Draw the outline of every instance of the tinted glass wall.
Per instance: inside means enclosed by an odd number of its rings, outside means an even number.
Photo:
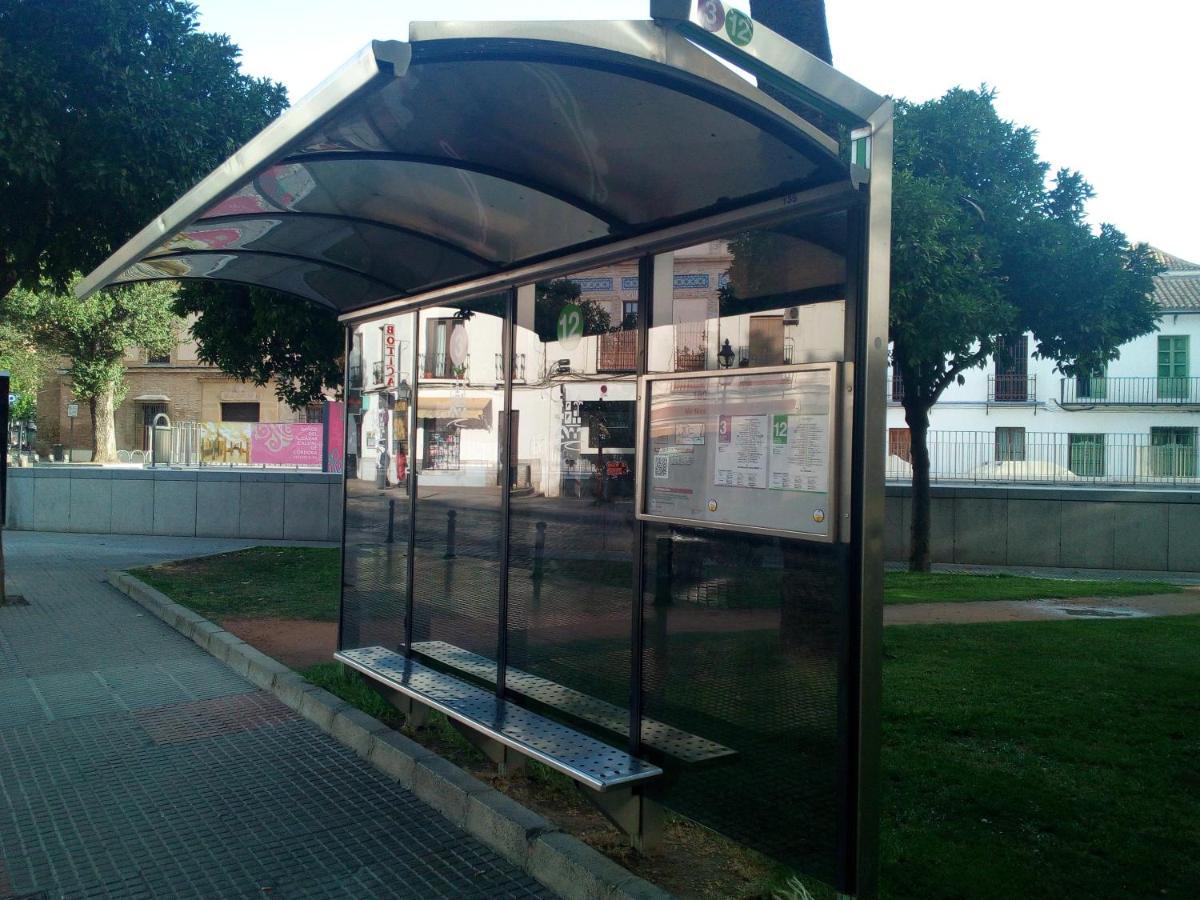
[[[645,526],[642,661],[643,733],[670,727],[707,742],[707,758],[664,757],[671,776],[663,799],[669,806],[800,870],[833,881],[836,867],[840,753],[838,678],[845,645],[847,566],[844,545],[654,522]],[[843,219],[829,218],[742,233],[659,256],[648,344],[648,371],[662,373],[744,370],[843,360],[845,275]],[[731,490],[750,509],[773,490],[770,480]],[[705,447],[688,445],[671,454],[672,466],[692,464]]]
[[[348,478],[346,622],[344,643],[401,645],[410,566],[413,651],[427,663],[493,684],[503,670],[505,696],[658,763],[668,773],[651,791],[667,806],[815,877],[836,881],[847,709],[838,687],[848,657],[849,551],[840,539],[821,544],[778,533],[756,533],[637,519],[639,460],[638,376],[736,372],[845,361],[845,219],[833,215],[735,234],[654,257],[582,272],[492,296],[408,314],[396,327],[414,360],[400,374],[412,388],[410,439],[393,421],[384,440],[375,400],[364,389],[365,412],[351,403],[357,475]],[[419,472],[411,507],[403,487],[377,477],[380,440]],[[350,379],[358,353],[369,373],[379,322],[356,331]],[[670,466],[686,465],[705,451],[697,434],[685,433]],[[746,486],[745,506],[774,486],[758,483]],[[386,546],[386,521],[394,508],[394,548]],[[403,556],[401,534],[412,546],[411,560]]]
[[[500,593],[503,571],[502,495],[505,485],[501,462],[507,415],[502,360],[509,296],[507,292],[451,305],[422,309],[418,324],[418,381],[413,452],[418,475],[413,548],[413,649],[438,658],[450,647],[494,662],[497,652]]]
[[[347,414],[345,488],[345,544],[341,640],[342,647],[382,645],[396,648],[404,642],[407,584],[410,508],[407,472],[411,450],[408,431],[413,379],[412,369],[416,314],[407,312],[353,327],[350,336],[346,381]]]
[[[637,264],[633,261],[599,271],[585,272],[522,289],[517,295],[513,405],[520,429],[514,427],[514,475],[510,505],[510,543],[507,687],[516,695],[539,702],[549,715],[577,715],[584,726],[606,725],[608,740],[622,744],[628,732],[635,542],[634,498],[638,330]]]

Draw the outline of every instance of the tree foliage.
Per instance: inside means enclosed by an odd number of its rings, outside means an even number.
[[[962,372],[985,364],[1006,336],[1032,332],[1036,356],[1052,360],[1063,374],[1092,371],[1118,355],[1120,345],[1154,329],[1159,313],[1151,298],[1152,276],[1160,270],[1146,245],[1130,246],[1122,232],[1106,224],[1096,234],[1083,219],[1092,189],[1079,173],[1061,168],[1049,182],[1049,166],[1038,157],[1034,132],[1002,119],[994,108],[994,91],[953,88],[942,97],[922,104],[898,103],[896,121],[890,325],[894,365],[903,381],[903,403],[912,438],[914,493],[912,568],[929,568],[928,449],[929,409]]]
[[[173,301],[177,286],[172,282],[154,282],[96,292],[83,302],[69,292],[58,291],[48,279],[35,290],[15,288],[0,303],[0,318],[13,325],[44,353],[70,359],[69,373],[74,396],[90,406],[96,461],[115,459],[115,432],[112,413],[126,393],[124,354],[133,348],[143,348],[151,353],[168,353],[177,341],[180,322],[173,312]]]
[[[283,86],[239,73],[238,50],[226,36],[198,32],[195,5],[177,0],[7,0],[0,5],[0,178],[5,202],[0,207],[0,297],[18,283],[40,291],[43,277],[60,290],[76,270],[95,264],[247,140],[287,105]]]
[[[174,307],[179,315],[199,315],[191,329],[201,361],[214,365],[232,376],[262,386],[274,379],[277,396],[295,409],[320,399],[325,389],[336,389],[342,382],[341,358],[344,351],[342,332],[332,311],[270,290],[223,282],[185,282]]]
[[[607,309],[593,299],[583,298],[579,283],[567,278],[561,278],[546,282],[539,282],[535,289],[535,313],[534,330],[543,342],[557,341],[558,319],[564,307],[570,304],[578,306],[583,317],[583,336],[590,336],[608,332],[612,326],[611,317]]]

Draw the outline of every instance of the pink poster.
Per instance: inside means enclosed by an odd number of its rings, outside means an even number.
[[[342,473],[345,453],[345,404],[341,401],[332,401],[324,403],[324,431],[325,435],[323,471],[338,474]]]
[[[320,466],[322,462],[323,425],[319,424],[280,424],[257,423],[252,426],[250,453],[250,464]]]

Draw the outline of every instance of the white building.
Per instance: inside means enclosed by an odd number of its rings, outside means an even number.
[[[1155,250],[1166,270],[1155,279],[1155,299],[1163,313],[1156,331],[1121,346],[1119,358],[1091,377],[1066,377],[1055,370],[1053,361],[1033,358],[1033,335],[1023,335],[1008,351],[988,360],[986,366],[963,372],[963,383],[949,386],[930,413],[931,476],[938,481],[1050,481],[1064,483],[1194,485],[1198,482],[1197,429],[1200,424],[1200,364],[1193,362],[1192,348],[1200,348],[1200,265]],[[900,402],[903,386],[894,377],[889,388],[889,479],[910,479],[908,430]]]

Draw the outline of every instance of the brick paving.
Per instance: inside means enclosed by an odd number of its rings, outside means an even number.
[[[7,532],[5,538],[10,586],[28,597],[29,606],[0,607],[0,897],[548,897],[539,885],[282,705],[102,582],[104,571],[248,546],[241,541]]]

